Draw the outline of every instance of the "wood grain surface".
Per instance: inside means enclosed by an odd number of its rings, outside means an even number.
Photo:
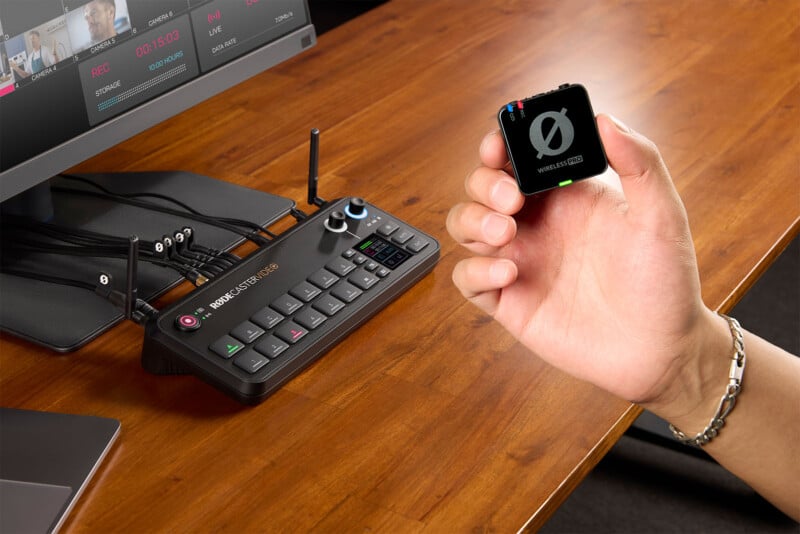
[[[65,525],[63,532],[508,532],[540,526],[621,435],[639,409],[552,369],[460,297],[449,277],[455,262],[466,256],[444,231],[448,208],[466,198],[462,180],[478,164],[477,147],[482,137],[496,126],[496,111],[506,102],[572,82],[587,86],[595,111],[611,113],[658,143],[689,212],[707,305],[727,311],[799,230],[800,1],[718,1],[393,0],[321,37],[314,48],[80,165],[75,171],[184,169],[304,201],[309,128],[321,129],[321,196],[360,196],[438,237],[443,258],[431,274],[261,405],[246,408],[191,376],[155,377],[140,369],[142,330],[134,324],[122,324],[77,352],[59,356],[5,334],[0,341],[0,400],[3,406],[113,417],[122,420],[121,438]],[[162,299],[162,305],[187,290],[185,286]]]

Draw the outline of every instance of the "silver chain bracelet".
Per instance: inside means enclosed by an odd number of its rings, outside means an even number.
[[[716,413],[706,428],[700,433],[693,437],[689,437],[670,423],[669,427],[675,439],[687,445],[702,446],[706,444],[717,435],[724,424],[725,419],[735,406],[736,398],[741,390],[742,379],[746,361],[743,335],[740,325],[736,319],[717,313],[727,321],[732,335],[734,352],[731,365],[728,385],[725,393],[722,397]]]

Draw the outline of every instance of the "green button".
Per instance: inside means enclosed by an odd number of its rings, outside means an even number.
[[[244,345],[230,335],[225,335],[210,345],[209,349],[216,354],[226,359],[231,357],[242,349]]]

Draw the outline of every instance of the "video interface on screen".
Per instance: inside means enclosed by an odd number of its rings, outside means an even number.
[[[0,171],[8,169],[190,80],[307,24],[307,13],[301,0],[0,0]]]

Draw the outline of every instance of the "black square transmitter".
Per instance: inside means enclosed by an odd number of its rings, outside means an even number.
[[[508,153],[520,190],[527,195],[570,184],[576,181],[603,173],[607,167],[607,161],[600,139],[588,94],[582,85],[566,84],[552,91],[507,104],[500,109],[498,119]]]

